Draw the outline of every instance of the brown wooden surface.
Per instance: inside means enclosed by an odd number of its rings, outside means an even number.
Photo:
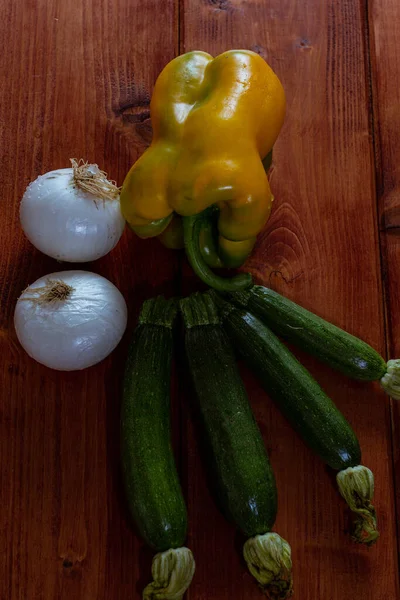
[[[400,31],[400,4],[396,1],[354,2],[350,0],[186,0],[93,2],[2,0],[0,78],[1,227],[0,232],[0,507],[0,600],[83,600],[136,599],[148,578],[152,554],[131,530],[122,495],[118,467],[118,428],[121,372],[129,335],[105,362],[83,373],[59,374],[32,362],[19,347],[11,321],[19,292],[41,275],[66,268],[32,249],[19,228],[18,205],[26,184],[42,172],[64,166],[73,155],[97,162],[120,183],[128,168],[152,138],[147,106],[155,79],[162,67],[178,53],[196,48],[215,53],[234,47],[249,47],[264,56],[280,76],[288,97],[287,120],[275,149],[272,185],[276,197],[272,217],[248,265],[256,278],[369,342],[380,352],[400,356],[400,282],[399,101],[400,64],[397,48]],[[358,598],[365,600],[395,600],[398,596],[398,576],[394,474],[399,481],[399,409],[373,385],[350,382],[306,357],[302,358],[354,425],[363,450],[363,462],[374,471],[381,540],[370,550],[353,545],[348,538],[348,513],[337,493],[331,473],[308,451],[243,368],[243,374],[276,474],[279,491],[279,512],[275,529],[292,544],[296,599],[311,600]],[[175,437],[190,519],[188,543],[196,555],[197,573],[187,597],[196,600],[254,599],[261,596],[239,557],[242,540],[219,514],[210,495],[186,405],[188,390],[177,377],[174,386]],[[177,254],[163,249],[157,241],[141,242],[128,232],[111,255],[86,267],[106,276],[120,288],[129,305],[131,332],[141,300],[161,290],[168,294],[193,288],[194,279]]]
[[[386,297],[387,319],[387,342],[389,356],[397,356],[400,352],[400,198],[400,147],[399,143],[400,123],[400,88],[398,84],[400,77],[400,57],[395,48],[400,34],[400,4],[395,0],[375,0],[371,5],[369,15],[371,62],[373,73],[373,99],[374,135],[377,175],[377,195],[379,211],[379,222],[381,234],[382,260]],[[392,402],[393,458],[396,492],[397,515],[400,507],[400,408],[398,402]],[[400,549],[400,538],[397,543]]]

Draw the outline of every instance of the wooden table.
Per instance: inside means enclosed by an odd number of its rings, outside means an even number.
[[[272,216],[247,266],[259,280],[370,343],[385,356],[400,356],[400,103],[399,80],[400,3],[396,0],[162,0],[120,0],[73,2],[69,0],[2,0],[0,29],[1,241],[0,268],[1,313],[0,360],[0,600],[136,600],[148,578],[152,553],[144,547],[129,523],[120,484],[118,427],[122,369],[129,337],[142,300],[157,293],[177,294],[193,288],[194,278],[183,257],[162,247],[156,240],[143,242],[127,231],[118,247],[107,257],[85,267],[106,276],[122,290],[130,310],[129,331],[118,349],[103,363],[82,373],[61,373],[49,370],[29,359],[18,344],[13,326],[14,305],[21,290],[40,276],[66,267],[35,251],[19,228],[18,203],[28,182],[50,169],[68,166],[70,156],[96,162],[119,182],[150,141],[149,101],[157,73],[177,54],[197,48],[216,54],[233,47],[251,48],[267,59],[284,83],[288,101],[287,120],[275,148],[271,185],[276,197]],[[374,385],[351,382],[308,358],[301,357],[353,424],[363,449],[363,462],[376,473],[375,499],[382,539],[371,549],[356,546],[348,539],[349,515],[336,490],[332,474],[304,446],[252,378],[243,370],[251,401],[271,457],[279,490],[279,512],[276,528],[292,545],[297,600],[394,600],[398,595],[398,578],[395,489],[400,487],[400,409]],[[197,572],[187,597],[193,600],[255,599],[261,596],[240,557],[240,538],[216,510],[208,490],[187,407],[189,393],[177,375],[174,384],[174,434],[189,515],[188,543],[196,556]]]

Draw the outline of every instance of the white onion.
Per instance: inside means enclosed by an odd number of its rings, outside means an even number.
[[[52,171],[40,176],[27,187],[20,206],[20,218],[22,227],[30,242],[43,253],[56,259],[69,262],[85,262],[95,260],[103,256],[113,249],[121,237],[125,223],[120,208],[118,190],[95,165],[81,165],[74,160],[75,168],[68,168]],[[83,190],[76,176],[77,168],[80,173],[86,167],[86,174],[93,177],[92,181],[97,182],[113,192],[105,200],[106,192],[99,187],[99,193],[94,194]]]
[[[23,292],[17,303],[14,316],[14,323],[18,339],[28,354],[37,361],[53,369],[69,371],[83,369],[99,362],[109,355],[122,338],[127,322],[127,308],[124,298],[116,287],[104,277],[91,272],[72,270],[54,273],[40,278]],[[63,282],[56,287],[56,282]]]

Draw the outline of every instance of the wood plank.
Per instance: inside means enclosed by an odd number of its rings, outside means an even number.
[[[400,356],[400,307],[399,303],[400,289],[399,269],[400,253],[400,148],[398,142],[400,134],[400,92],[398,84],[400,76],[400,59],[397,49],[400,32],[400,4],[395,0],[375,0],[370,3],[369,18],[369,42],[371,50],[372,81],[374,105],[373,109],[375,132],[375,145],[377,160],[378,202],[381,232],[382,257],[385,281],[388,341],[388,357]],[[400,408],[398,402],[392,402],[392,414],[394,465],[397,513],[397,523],[399,528],[400,500]]]
[[[127,169],[150,142],[149,100],[156,75],[176,53],[178,34],[174,0],[141,2],[129,0],[78,3],[70,1],[47,0],[2,2],[0,80],[3,96],[0,104],[1,202],[0,262],[1,326],[0,377],[0,593],[1,599],[101,599],[141,597],[137,587],[149,576],[151,552],[145,551],[128,522],[119,481],[118,431],[121,369],[124,360],[128,335],[115,353],[101,364],[82,373],[59,373],[43,368],[27,357],[17,342],[12,322],[15,303],[22,289],[43,274],[76,266],[61,265],[35,251],[25,238],[19,226],[18,206],[27,182],[50,169],[69,166],[69,157],[82,157],[97,163],[121,184]],[[103,274],[120,288],[129,305],[131,331],[141,301],[159,291],[174,292],[178,273],[177,256],[163,250],[159,242],[141,242],[127,231],[121,243],[110,255],[96,263],[78,266]]]
[[[286,123],[276,146],[271,181],[276,198],[270,222],[260,239],[253,257],[247,266],[259,280],[363,339],[384,354],[385,347],[384,328],[369,105],[368,58],[362,34],[367,20],[361,4],[344,0],[323,2],[286,0],[214,1],[183,0],[181,14],[181,52],[199,49],[215,54],[236,46],[252,49],[264,56],[279,75],[287,92],[288,106]],[[349,598],[368,600],[398,597],[395,519],[392,480],[389,401],[374,385],[354,383],[305,357],[301,357],[354,426],[363,450],[363,462],[376,473],[375,503],[382,537],[372,549],[355,546],[348,538],[348,513],[336,490],[333,477],[292,432],[249,373],[244,373],[251,400],[275,469],[279,493],[279,512],[275,529],[292,544],[296,598]],[[220,516],[208,492],[190,421],[188,421],[188,496],[190,519],[190,541],[197,560],[197,574],[187,597],[197,599],[259,598],[259,591],[247,573],[239,555],[242,542]]]

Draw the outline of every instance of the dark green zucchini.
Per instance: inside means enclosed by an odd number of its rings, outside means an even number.
[[[264,388],[307,445],[329,466],[341,472],[338,482],[342,494],[350,478],[353,485],[358,482],[353,478],[354,468],[365,470],[360,464],[361,454],[358,441],[349,423],[311,375],[267,326],[247,310],[238,308],[226,302],[213,292],[209,293],[218,304],[223,325],[235,347],[244,360],[256,375]],[[371,497],[363,498],[363,493],[358,488],[350,491],[350,495],[359,495],[357,508],[361,507],[364,512],[368,509],[367,524],[362,519],[362,528],[358,521],[358,541],[371,544],[377,537],[374,509],[370,503]],[[368,477],[373,474],[368,470]],[[372,510],[373,517],[371,525]]]
[[[275,521],[277,508],[277,498],[275,480],[259,429],[252,413],[244,386],[240,377],[231,345],[220,325],[216,309],[208,294],[195,294],[180,302],[185,326],[185,353],[201,416],[205,440],[210,458],[213,477],[217,488],[220,504],[226,516],[236,524],[246,537],[252,537],[246,543],[244,554],[253,575],[255,567],[249,556],[258,543],[257,555],[262,564],[270,564],[271,543],[281,560],[267,573],[257,573],[256,578],[272,596],[279,589],[279,598],[286,598],[291,592],[290,561],[290,548],[278,535],[269,533]]]
[[[178,309],[176,301],[160,297],[144,302],[129,350],[124,380],[121,420],[121,453],[123,477],[129,509],[139,532],[148,545],[159,552],[153,562],[153,576],[155,581],[145,588],[144,598],[153,598],[152,594],[157,592],[157,599],[173,597],[168,595],[175,592],[176,579],[184,592],[190,583],[194,570],[194,563],[190,550],[183,547],[187,528],[187,513],[172,452],[170,426],[170,376],[173,347],[173,327]],[[165,572],[165,564],[172,566]],[[160,575],[164,568],[161,581]]]
[[[261,286],[254,286],[248,291],[228,294],[227,299],[237,305],[245,308],[266,324],[273,332],[351,378],[368,381],[379,380],[385,375],[387,368],[385,360],[368,344],[289,300],[271,289]]]

